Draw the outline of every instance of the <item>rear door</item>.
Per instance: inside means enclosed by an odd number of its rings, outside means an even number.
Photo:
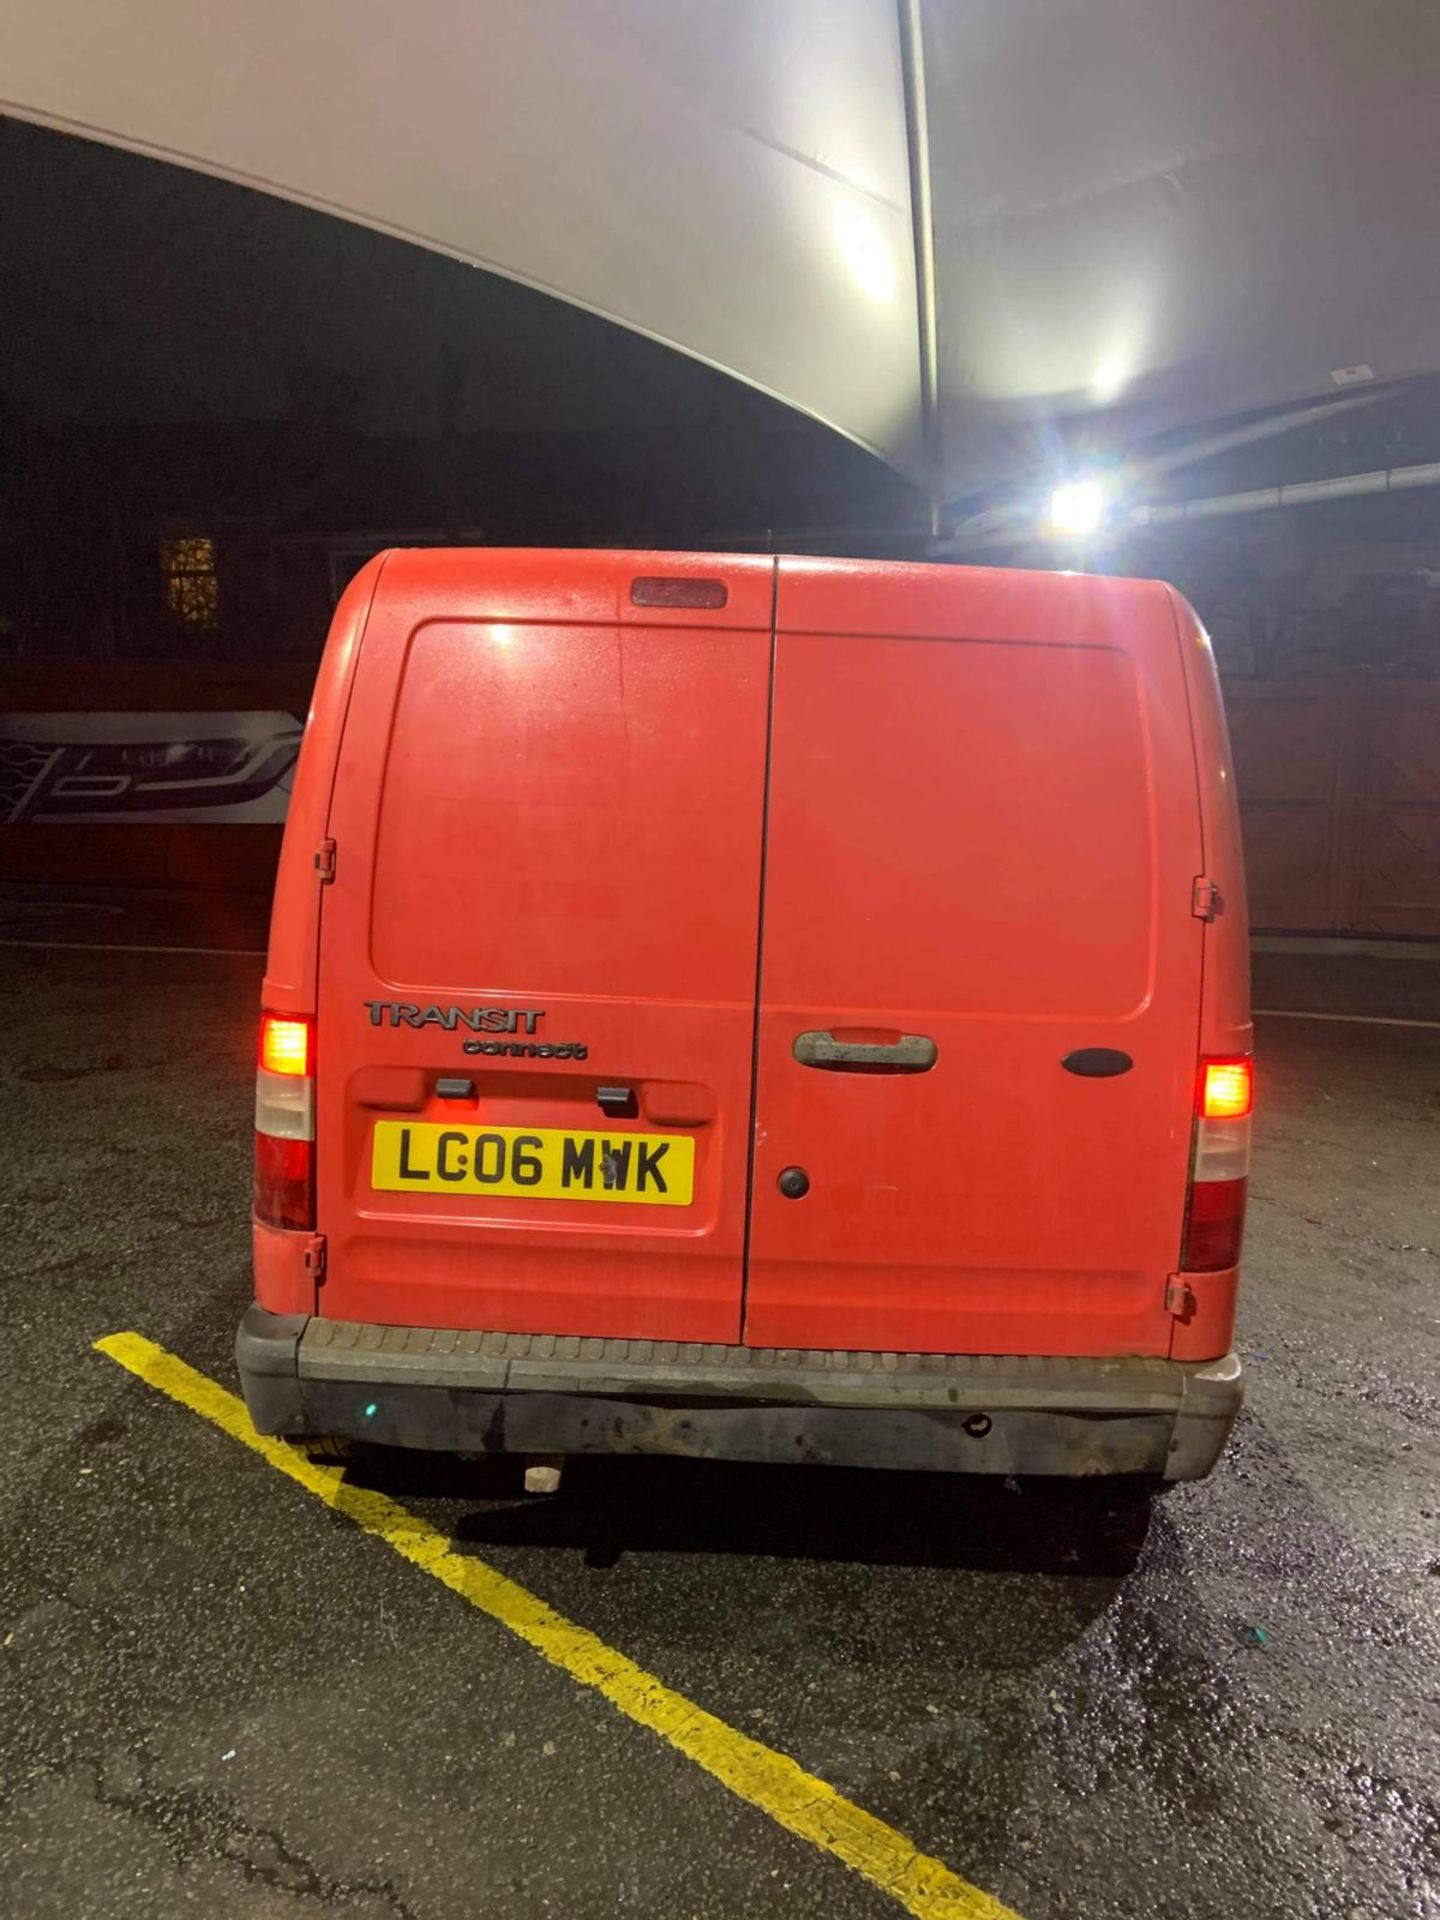
[[[758,1059],[757,1120],[746,1336],[753,1345],[1075,1355],[1169,1350],[1165,1283],[1177,1260],[1185,1204],[1200,996],[1201,923],[1191,916],[1191,883],[1201,869],[1195,770],[1176,633],[1160,586],[1035,574],[780,563]],[[1097,1048],[1129,1058],[1129,1070],[1101,1079],[1065,1069],[1066,1057]]]
[[[395,554],[386,564],[366,632],[342,745],[331,815],[335,873],[323,893],[317,1065],[318,1224],[328,1243],[322,1313],[380,1323],[718,1342],[739,1338],[774,563],[626,554]]]

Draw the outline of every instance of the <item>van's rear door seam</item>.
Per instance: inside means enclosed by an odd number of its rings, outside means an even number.
[[[755,992],[753,1005],[751,1082],[746,1163],[746,1187],[741,1270],[740,1312],[737,1339],[744,1341],[749,1281],[752,1214],[753,1210],[761,1037],[760,1024],[765,926],[765,909],[777,652],[779,560],[773,562],[769,669],[767,685],[765,755],[763,776],[756,946]]]

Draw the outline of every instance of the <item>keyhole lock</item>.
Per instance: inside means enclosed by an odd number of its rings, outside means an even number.
[[[779,1175],[777,1184],[782,1195],[787,1198],[798,1199],[805,1196],[810,1188],[810,1178],[803,1168],[795,1166],[785,1168]]]

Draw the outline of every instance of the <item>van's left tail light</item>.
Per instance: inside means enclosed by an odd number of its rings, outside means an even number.
[[[1219,1272],[1239,1264],[1248,1189],[1254,1061],[1248,1055],[1202,1060],[1198,1074],[1191,1181],[1180,1269],[1187,1272]]]
[[[255,1106],[254,1214],[257,1220],[273,1227],[308,1230],[314,1227],[314,1024],[310,1018],[265,1012],[261,1018]]]

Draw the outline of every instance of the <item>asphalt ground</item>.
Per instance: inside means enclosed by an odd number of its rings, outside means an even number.
[[[557,1496],[526,1500],[513,1467],[377,1454],[345,1469],[348,1484],[389,1495],[485,1571],[506,1575],[726,1726],[799,1765],[1025,1920],[1190,1920],[1209,1915],[1409,1920],[1440,1914],[1440,1342],[1440,1029],[1265,1018],[1260,1023],[1261,1104],[1241,1341],[1251,1383],[1247,1411],[1215,1476],[1144,1506],[1126,1490],[622,1459],[571,1462]],[[4,1325],[0,1409],[5,1555],[0,1581],[0,1911],[30,1920],[356,1916],[875,1916],[901,1913],[895,1897],[725,1786],[690,1757],[196,1413],[93,1350],[97,1337],[132,1328],[232,1389],[231,1339],[246,1297],[250,1077],[259,961],[243,954],[132,952],[43,945],[0,948],[0,1253]],[[1284,987],[1343,1011],[1440,1020],[1435,962],[1264,956],[1257,1004]],[[7,937],[82,942],[95,921],[72,915]],[[177,931],[152,902],[138,918],[156,936]]]

